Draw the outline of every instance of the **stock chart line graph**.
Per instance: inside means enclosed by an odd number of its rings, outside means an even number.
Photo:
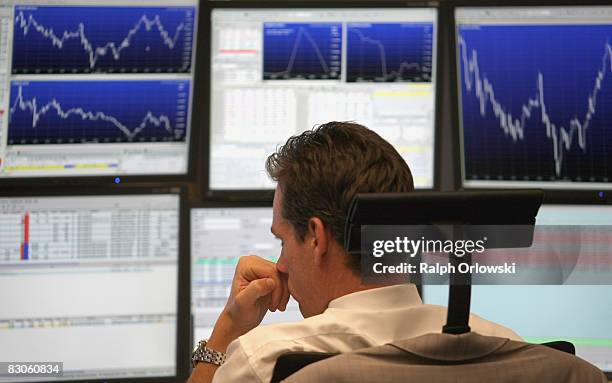
[[[156,142],[184,141],[186,136],[187,101],[189,97],[189,82],[181,80],[173,81],[38,81],[34,82],[12,81],[11,86],[8,135],[8,144],[13,145],[91,143]]]
[[[298,79],[339,79],[341,74],[341,50],[342,26],[338,23],[264,23],[264,47],[263,51],[264,59],[263,80]]]
[[[100,72],[123,73],[150,73],[187,72],[191,70],[194,21],[195,8],[191,7],[168,8],[114,7],[59,7],[55,6],[41,7],[17,6],[15,12],[13,46],[13,74],[49,73],[81,73]]]
[[[612,138],[605,130],[612,118],[608,105],[612,103],[612,94],[609,80],[612,70],[612,46],[608,38],[612,35],[612,26],[564,25],[545,26],[494,26],[460,29],[457,44],[461,86],[461,98],[466,179],[521,180],[590,182],[608,182],[612,165],[612,153],[608,154]],[[504,49],[491,48],[491,44],[504,44]],[[488,49],[484,40],[490,41]]]
[[[433,37],[433,23],[348,23],[347,28],[347,82],[427,82],[431,81],[432,71]]]

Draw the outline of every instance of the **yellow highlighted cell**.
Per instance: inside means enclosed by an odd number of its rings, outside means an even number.
[[[425,96],[432,95],[432,92],[427,90],[419,91],[416,90],[412,91],[378,91],[374,92],[374,97],[421,97]]]
[[[428,147],[426,146],[422,146],[414,145],[412,146],[406,146],[398,147],[397,149],[400,154],[413,153],[421,153],[432,150]]]
[[[79,164],[75,165],[75,168],[78,169],[106,169],[109,167],[108,164],[102,163],[98,163],[96,164]]]
[[[64,169],[64,165],[14,165],[12,166],[7,166],[4,168],[8,171],[30,171],[51,170],[60,170]]]

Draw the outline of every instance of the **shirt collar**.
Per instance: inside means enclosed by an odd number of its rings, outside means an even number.
[[[397,285],[383,287],[360,291],[342,296],[331,301],[328,308],[337,309],[364,309],[369,310],[387,309],[397,307],[403,307],[423,304],[414,284],[401,284]]]

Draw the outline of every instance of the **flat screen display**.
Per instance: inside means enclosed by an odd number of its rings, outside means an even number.
[[[529,7],[473,8],[456,8],[456,53],[462,157],[462,178],[464,187],[531,187],[555,189],[610,189],[612,185],[612,136],[608,132],[612,117],[612,110],[607,107],[612,101],[612,7]]]
[[[16,178],[63,177],[115,175],[179,175],[187,173],[191,127],[195,48],[197,24],[197,0],[133,0],[129,1],[103,0],[15,1],[4,1],[0,7],[0,179]]]
[[[570,285],[472,285],[471,312],[484,318],[511,328],[528,342],[539,343],[561,340],[570,341],[575,345],[577,355],[605,371],[612,371],[612,328],[609,321],[612,316],[612,307],[609,303],[612,292],[612,285]],[[587,246],[591,251],[601,251],[602,257],[606,257],[612,243],[612,205],[542,205],[536,219],[536,225],[546,225],[546,236],[557,242],[557,252],[561,255],[568,251],[576,249],[578,237],[567,236],[567,225],[588,227],[589,231],[596,228],[597,232],[582,233],[583,241],[588,241]],[[448,285],[424,285],[424,302],[446,306],[448,301]],[[554,227],[558,225],[561,230],[556,233]]]
[[[0,197],[0,317],[0,360],[4,362],[63,362],[63,374],[60,378],[40,375],[0,375],[0,382],[66,380],[98,381],[113,378],[135,378],[172,377],[177,375],[178,264],[179,256],[179,196],[170,194],[136,195],[42,197]]]
[[[290,137],[329,121],[353,121],[364,125],[377,132],[394,146],[411,167],[416,188],[432,188],[434,184],[434,170],[437,10],[432,8],[300,9],[216,9],[212,10],[209,188],[213,190],[240,190],[273,189],[274,185],[264,170],[265,159]]]

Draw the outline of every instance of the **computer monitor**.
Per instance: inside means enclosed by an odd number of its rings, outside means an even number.
[[[194,65],[198,6],[198,0],[61,0],[28,2],[19,0],[8,0],[0,5],[0,180],[30,178],[117,175],[185,175],[188,171],[188,164],[194,82]]]
[[[193,338],[194,344],[209,337],[216,321],[227,301],[235,268],[240,256],[257,255],[275,262],[280,254],[280,242],[271,234],[272,212],[271,207],[202,207],[191,208],[192,292]],[[291,299],[285,312],[268,312],[262,324],[299,321],[303,319],[296,302]]]
[[[612,316],[612,305],[609,304],[612,293],[612,285],[477,285],[472,287],[471,311],[475,314],[511,328],[528,342],[541,343],[556,340],[564,340],[572,342],[575,346],[577,355],[597,366],[604,371],[612,372],[612,328],[609,321]],[[612,205],[542,205],[537,217],[536,232],[539,225],[547,225],[547,235],[568,246],[572,246],[565,235],[566,230],[555,234],[554,225],[586,225],[597,228],[597,236],[589,235],[589,241],[596,239],[597,243],[588,243],[589,249],[608,252],[612,244]],[[448,286],[444,285],[423,285],[425,303],[447,306]]]
[[[31,370],[32,374],[11,375],[4,364],[0,382],[53,381],[102,381],[139,378],[143,381],[184,381],[187,368],[184,347],[188,347],[188,318],[187,289],[179,284],[179,269],[184,275],[189,266],[181,249],[180,195],[175,193],[153,194],[150,190],[143,194],[103,193],[92,195],[0,196],[0,323],[0,358],[1,362],[63,364],[63,376],[42,375],[40,368]]]
[[[329,121],[353,121],[371,128],[391,143],[406,160],[411,168],[416,188],[434,188],[437,13],[435,8],[372,8],[216,8],[211,11],[210,152],[208,188],[212,190],[246,190],[271,189],[275,186],[264,171],[266,158],[290,137]]]
[[[610,189],[612,177],[612,136],[606,133],[612,119],[612,110],[608,108],[612,95],[611,77],[612,57],[612,6],[554,6],[550,7],[460,7],[455,10],[456,36],[455,45],[458,103],[458,121],[460,128],[462,182],[464,187],[531,187],[555,189]]]

